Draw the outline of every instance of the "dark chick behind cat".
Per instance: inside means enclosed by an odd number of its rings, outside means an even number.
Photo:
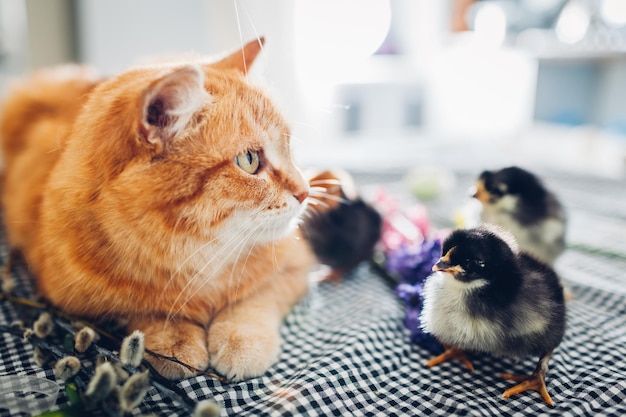
[[[316,256],[321,263],[330,267],[331,271],[325,279],[338,282],[343,275],[349,272],[360,263],[371,258],[376,244],[381,236],[382,218],[378,211],[359,196],[351,176],[343,170],[336,169],[316,173],[312,175],[309,181],[311,185],[311,202],[307,211],[307,218],[302,228],[304,237],[309,241]]]

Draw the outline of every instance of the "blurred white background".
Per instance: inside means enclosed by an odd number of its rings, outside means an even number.
[[[301,165],[334,166],[364,170],[400,170],[417,166],[490,167],[508,164],[536,165],[603,176],[623,177],[625,169],[626,125],[626,0],[615,0],[199,0],[0,0],[0,81],[33,68],[73,61],[94,65],[104,74],[117,72],[133,64],[187,52],[218,54],[238,48],[244,42],[264,35],[267,40],[265,51],[254,71],[266,84],[293,125],[295,151]]]

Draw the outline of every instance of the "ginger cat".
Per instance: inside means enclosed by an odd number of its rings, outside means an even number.
[[[296,224],[306,203],[309,187],[291,157],[289,127],[270,99],[247,80],[246,73],[261,50],[262,39],[215,63],[199,62],[137,67],[110,79],[96,80],[85,67],[67,67],[41,71],[13,86],[3,106],[0,123],[5,166],[3,205],[8,238],[12,248],[21,250],[37,280],[38,290],[45,298],[68,313],[93,319],[120,319],[128,322],[128,331],[142,330],[147,348],[202,370],[210,366],[229,379],[238,380],[260,375],[276,360],[279,350],[279,327],[284,316],[308,290],[308,272],[315,259],[306,242],[300,239]],[[146,356],[159,373],[170,379],[192,375],[188,369],[175,363]]]

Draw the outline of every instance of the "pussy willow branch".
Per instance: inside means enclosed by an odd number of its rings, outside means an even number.
[[[153,368],[148,366],[153,375],[150,382],[159,392],[172,400],[173,402],[181,404],[191,413],[195,405],[195,401],[189,398],[183,390],[172,384],[167,380],[156,374]],[[57,360],[73,354],[50,343],[32,334],[28,339],[31,344],[49,352]],[[74,377],[73,380],[82,391],[86,388],[87,383],[91,377],[85,368],[81,367],[77,374],[80,378]],[[23,330],[21,329],[4,325],[0,325],[0,333],[6,334],[10,334],[19,338],[23,338]],[[109,359],[119,362],[119,358],[110,351],[95,344],[91,344],[97,353]],[[122,365],[123,369],[132,374],[140,371],[136,368],[131,366]],[[109,415],[116,415],[111,410],[107,410]],[[59,321],[55,321],[55,324],[59,325]]]
[[[149,367],[152,376],[151,383],[158,391],[172,400],[173,402],[181,404],[190,411],[195,405],[195,401],[188,397],[184,391],[170,381],[163,378],[150,366]],[[51,353],[57,360],[69,355],[73,355],[73,352],[69,352],[34,335],[31,335],[28,340],[32,344]],[[13,302],[43,311],[47,311],[44,305],[28,300],[18,298],[13,296],[7,297],[6,294],[0,294],[0,299],[4,298]],[[93,343],[90,348],[107,359],[115,361],[121,364],[119,357],[109,350]],[[23,330],[4,325],[0,325],[0,332],[10,334],[19,338],[23,338]],[[79,371],[79,376],[85,380],[83,381],[79,378],[74,379],[83,390],[91,377],[85,368],[81,367]],[[67,331],[71,329],[70,333],[75,334],[75,330],[68,324],[62,321],[58,317],[51,314],[56,325]],[[135,368],[127,365],[121,365],[124,370],[132,374],[139,371]],[[108,332],[102,331],[101,335]],[[21,302],[26,300],[26,304]]]
[[[121,339],[91,323],[64,313],[45,304],[31,300],[14,296],[0,291],[0,300],[5,299],[13,304],[50,313],[55,324],[69,334],[75,335],[76,331],[67,321],[79,320],[101,336],[118,344],[122,343]],[[151,374],[151,384],[160,392],[175,402],[181,403],[187,407],[193,408],[196,402],[187,396],[186,392],[175,384],[161,376],[149,363],[145,362]],[[229,382],[222,377],[207,371],[201,370],[184,363],[175,358],[163,355],[145,348],[146,353],[159,359],[173,362],[188,369],[192,372],[225,382]],[[32,344],[50,352],[57,359],[73,354],[31,334],[29,340]],[[93,342],[90,348],[105,358],[119,362],[124,370],[132,374],[138,372],[137,368],[127,365],[122,365],[119,356]],[[23,330],[0,324],[0,332],[11,334],[19,338],[23,338]],[[85,369],[81,367],[80,374],[87,382],[90,378]],[[84,386],[84,382],[79,384]]]
[[[4,298],[13,303],[35,309],[48,312],[57,317],[60,317],[69,321],[80,321],[87,326],[92,328],[95,332],[109,340],[120,344],[123,340],[100,328],[94,324],[78,317],[74,317],[42,303],[27,299],[13,296],[0,291],[0,300]],[[176,358],[160,354],[149,349],[145,349],[145,352],[152,356],[162,360],[168,360],[186,368],[192,372],[212,378],[224,383],[230,382],[219,375],[199,369],[180,361]],[[75,331],[70,325],[64,324],[59,325],[74,336]]]
[[[72,354],[74,354],[65,350],[40,338],[33,334],[28,337],[28,342],[35,346],[40,348],[50,353],[57,360]],[[13,335],[17,338],[23,339],[24,335],[24,329],[5,325],[0,325],[0,333]],[[82,366],[78,372],[79,376],[85,379],[85,381],[78,379],[74,379],[82,389],[86,386],[86,381],[89,381],[90,376]]]

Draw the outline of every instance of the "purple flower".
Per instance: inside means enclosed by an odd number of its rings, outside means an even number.
[[[416,284],[400,283],[396,288],[396,292],[400,298],[404,300],[408,305],[419,307],[422,303],[421,290],[422,292],[422,284]]]
[[[423,302],[422,292],[424,280],[431,274],[432,267],[441,255],[441,244],[439,240],[426,240],[418,244],[403,244],[397,249],[387,254],[386,266],[388,270],[397,274],[402,278],[396,289],[396,293],[406,304],[406,315],[404,323],[411,335],[411,341],[435,353],[442,351],[442,347],[433,336],[422,331],[420,320],[420,314]]]
[[[407,306],[407,312],[404,323],[410,334],[410,341],[422,347],[433,353],[440,353],[444,351],[440,343],[435,339],[433,335],[424,332],[421,328],[421,323],[419,318],[421,311],[421,305],[418,307]]]
[[[424,240],[423,242],[415,244],[403,244],[396,250],[387,253],[387,257],[386,266],[389,271],[399,274],[402,278],[402,282],[414,284],[423,282],[430,274],[433,266],[441,255],[441,244],[439,240]]]

